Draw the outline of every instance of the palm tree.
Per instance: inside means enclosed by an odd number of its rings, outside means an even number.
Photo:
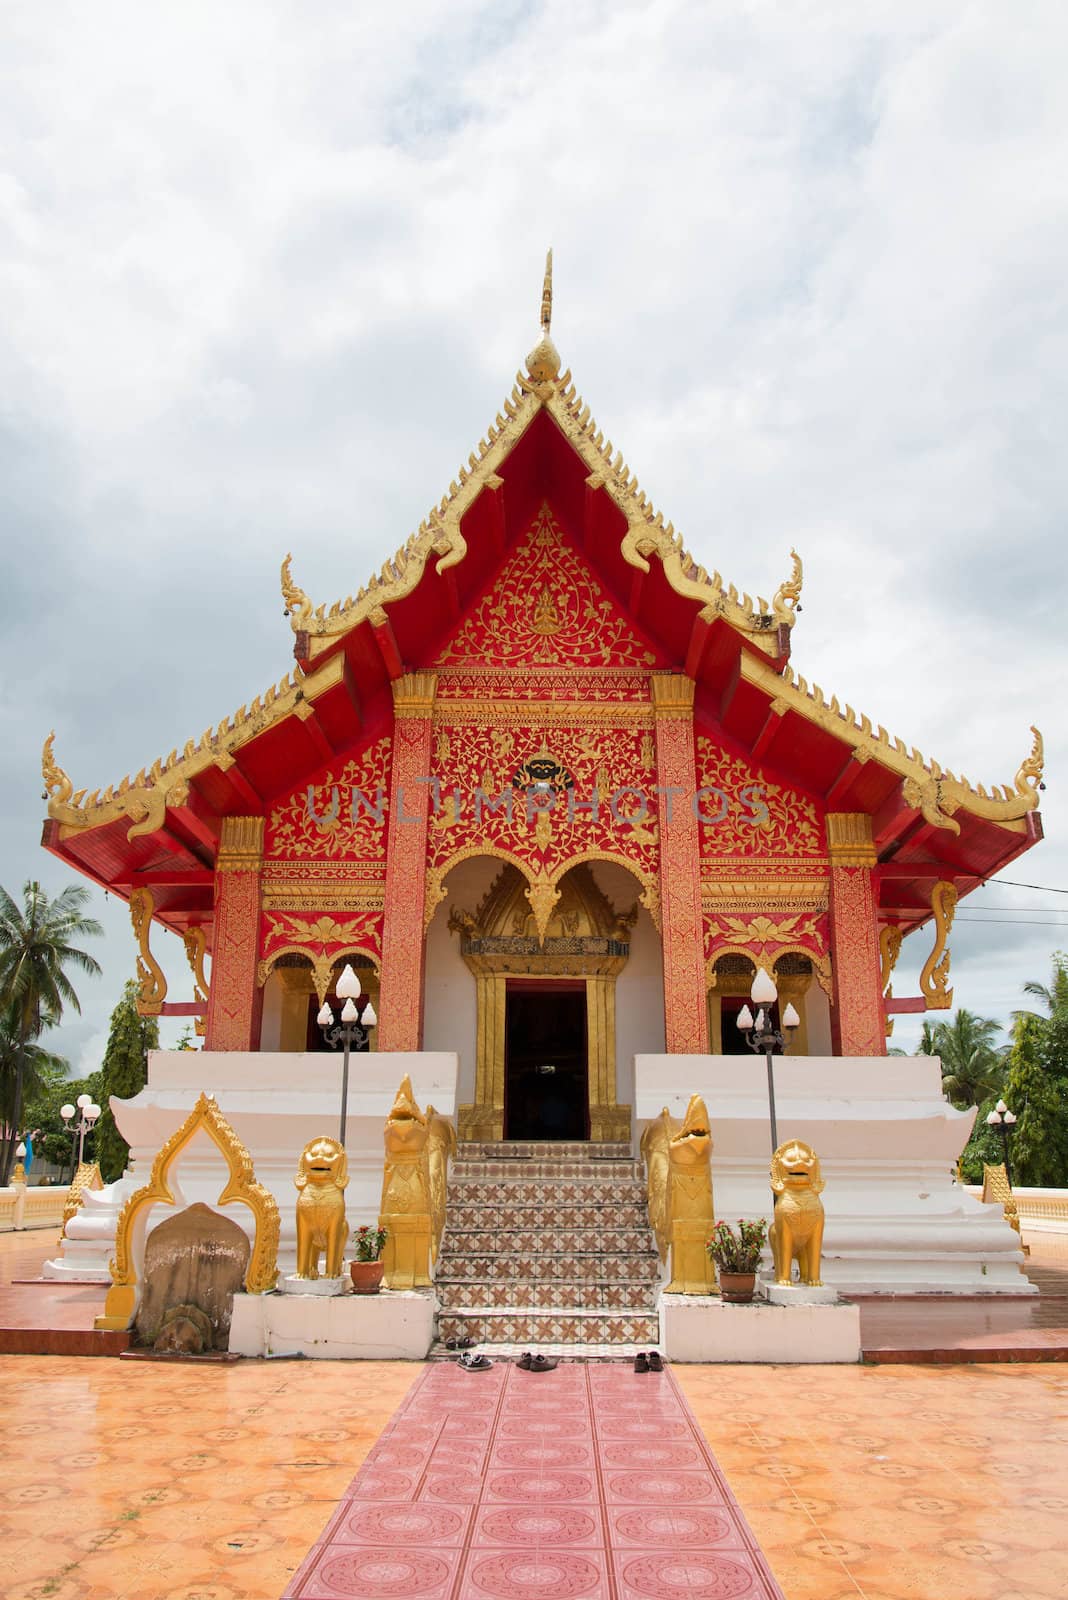
[[[1040,1001],[1045,1011],[1045,1017],[1034,1011],[1020,1010],[1011,1013],[1015,1021],[1021,1018],[1034,1018],[1040,1021],[1048,1021],[1058,1014],[1068,1014],[1068,955],[1054,951],[1052,981],[1048,986],[1032,979],[1023,985],[1023,993]]]
[[[961,1007],[950,1022],[937,1023],[932,1032],[936,1052],[941,1058],[943,1091],[955,1106],[962,1109],[978,1105],[1000,1091],[1004,1080],[1003,1053],[994,1043],[1002,1025],[994,1019],[984,1019]]]
[[[0,1126],[14,1126],[13,1105],[20,1045],[18,1011],[12,1006],[0,1015]],[[69,1065],[66,1059],[51,1052],[35,1041],[29,1040],[23,1046],[23,1104],[27,1103],[35,1095],[41,1092],[50,1069],[65,1073]]]
[[[935,1031],[930,1021],[925,1019],[922,1025],[920,1038],[914,1054],[919,1055],[934,1055],[938,1053],[935,1038]]]
[[[28,1055],[44,1029],[59,1022],[67,1004],[80,1014],[81,1006],[66,969],[71,966],[88,975],[98,975],[101,967],[93,957],[70,941],[102,934],[99,922],[81,915],[90,898],[88,889],[71,884],[52,900],[35,880],[24,884],[22,908],[0,887],[0,1008],[12,1017],[14,1045],[14,1073],[8,1141],[0,1159],[0,1185],[8,1182],[22,1112]]]

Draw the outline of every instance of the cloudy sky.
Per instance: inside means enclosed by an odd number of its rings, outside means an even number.
[[[1011,781],[1036,721],[1047,737],[1046,842],[1009,875],[1068,890],[1063,758],[1068,273],[1067,12],[1063,4],[717,0],[544,0],[179,4],[9,2],[0,15],[0,513],[5,660],[0,701],[0,881],[13,891],[32,874],[58,890],[70,876],[40,850],[40,745],[49,728],[76,786],[106,784],[183,742],[283,675],[293,644],[277,591],[279,559],[291,548],[298,580],[317,602],[349,594],[416,526],[492,419],[535,332],[545,246],[556,249],[555,340],[595,415],[698,557],[752,592],[773,590],[795,543],[806,560],[804,611],[793,636],[796,668],[953,769],[982,782]],[[961,908],[952,944],[957,1004],[1003,1018],[1068,937],[1068,897],[992,885]],[[84,1016],[62,1039],[80,1070],[97,1066],[109,1011],[134,960],[126,910],[93,894],[106,927],[103,981],[83,984]],[[927,949],[922,934],[905,944],[896,989],[911,993]],[[189,981],[178,941],[160,938],[176,996]]]

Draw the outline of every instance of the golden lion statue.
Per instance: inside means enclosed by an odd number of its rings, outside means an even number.
[[[646,1166],[648,1207],[650,1223],[655,1234],[661,1263],[666,1263],[670,1244],[670,1224],[668,1208],[668,1188],[670,1164],[669,1149],[671,1140],[681,1128],[681,1123],[672,1117],[666,1105],[658,1117],[649,1123],[641,1137],[640,1150]]]
[[[671,1238],[671,1276],[663,1292],[708,1295],[717,1291],[715,1268],[705,1248],[712,1231],[714,1216],[711,1164],[712,1142],[708,1112],[700,1096],[694,1095],[690,1099],[684,1120],[667,1142],[666,1230]]]
[[[818,1156],[807,1143],[792,1140],[779,1146],[774,1153],[770,1169],[771,1187],[775,1197],[774,1216],[769,1235],[773,1256],[776,1284],[789,1284],[792,1280],[792,1262],[797,1259],[801,1284],[814,1287],[821,1286],[821,1257],[825,1210],[819,1197],[824,1187]]]
[[[310,1142],[302,1152],[295,1182],[298,1193],[296,1212],[297,1246],[297,1277],[312,1280],[319,1279],[319,1256],[325,1251],[325,1277],[334,1278],[341,1276],[345,1246],[348,1238],[344,1198],[344,1190],[349,1181],[347,1159],[344,1147],[333,1138],[321,1137]]]
[[[430,1286],[432,1207],[429,1146],[431,1131],[428,1119],[417,1105],[409,1075],[403,1079],[385,1125],[385,1166],[379,1225],[387,1230],[387,1239],[383,1254],[385,1287],[392,1289],[408,1289]]]
[[[446,1218],[448,1166],[457,1149],[457,1135],[452,1122],[429,1104],[426,1109],[426,1116],[430,1131],[428,1149],[432,1228],[431,1247],[432,1259],[436,1261]]]

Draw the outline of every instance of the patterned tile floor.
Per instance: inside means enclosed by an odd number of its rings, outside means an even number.
[[[627,1367],[563,1364],[549,1374],[533,1374],[499,1361],[491,1370],[472,1374],[444,1364],[425,1372],[343,1496],[338,1509],[285,1594],[285,1600],[347,1600],[351,1597],[425,1596],[427,1600],[685,1600],[745,1595],[757,1600],[783,1599],[670,1372],[637,1377]]]
[[[194,1368],[88,1358],[0,1357],[0,1413],[5,1421],[0,1466],[0,1591],[6,1600],[277,1600],[333,1516],[356,1471],[423,1369],[400,1363],[275,1362]],[[681,1367],[672,1370],[787,1600],[1041,1600],[1068,1595],[1068,1370],[1052,1365],[809,1368]],[[619,1368],[589,1369],[614,1373],[643,1406],[652,1394],[648,1379]],[[477,1433],[460,1432],[456,1467],[480,1453]],[[535,1411],[527,1406],[516,1423],[516,1442],[530,1442]],[[547,1374],[530,1378],[531,1401],[549,1400]],[[490,1373],[466,1375],[473,1402]],[[700,1587],[690,1587],[686,1600],[704,1600]]]

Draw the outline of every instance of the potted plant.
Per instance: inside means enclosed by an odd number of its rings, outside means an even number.
[[[718,1271],[722,1300],[727,1303],[747,1303],[752,1300],[755,1288],[756,1274],[767,1237],[768,1224],[765,1218],[749,1221],[739,1219],[736,1232],[726,1221],[715,1222],[712,1236],[707,1243],[707,1250]]]
[[[354,1258],[349,1264],[354,1291],[358,1294],[373,1294],[379,1291],[383,1277],[384,1267],[381,1256],[387,1237],[387,1230],[381,1227],[373,1228],[365,1225],[357,1228],[353,1235]]]

